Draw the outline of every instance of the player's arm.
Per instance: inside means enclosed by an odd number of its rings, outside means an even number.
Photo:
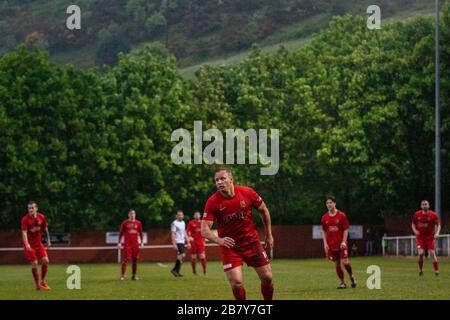
[[[417,236],[420,234],[416,227],[417,219],[416,220],[416,215],[414,215],[413,220],[411,226],[414,234]]]
[[[191,230],[192,225],[190,221],[187,226],[186,233],[186,235],[188,243],[191,241],[193,241]]]
[[[266,247],[268,245],[270,249],[272,249],[274,244],[274,241],[272,233],[270,212],[267,207],[263,201],[262,203],[258,209],[257,209],[261,215],[265,230],[265,243]]]
[[[345,249],[348,238],[348,234],[349,230],[347,229],[343,231],[343,237],[341,245],[341,249]]]
[[[437,229],[436,230],[435,234],[435,238],[438,238],[440,234],[441,229],[441,225],[439,219],[440,218],[436,218]]]
[[[22,230],[22,235],[23,243],[27,250],[31,250],[31,247],[28,241],[27,232],[26,230]]]
[[[235,244],[234,239],[227,237],[221,238],[215,235],[213,231],[212,232],[213,221],[203,220],[202,219],[201,228],[201,232],[202,236],[210,241],[219,245],[220,246],[224,246],[228,248],[232,248]]]
[[[139,229],[138,229],[141,242],[141,247],[145,246],[144,245],[144,241],[143,232],[142,225],[141,222],[139,225]]]
[[[321,232],[322,230],[322,236],[323,242],[325,253],[327,253],[329,249],[328,244],[327,246],[326,233],[322,228]]]
[[[177,250],[178,252],[178,249],[176,241],[176,228],[172,223],[171,232],[171,238],[172,244],[176,251]]]
[[[124,230],[123,231],[124,227],[124,226],[125,225],[121,224],[119,233],[117,246],[120,248],[121,246],[121,240],[123,236]]]
[[[51,243],[49,231],[47,226],[45,229],[47,240],[47,247],[51,247]]]
[[[187,248],[190,248],[191,247],[190,242],[190,238],[188,236],[187,230],[185,230],[185,234],[186,244]]]

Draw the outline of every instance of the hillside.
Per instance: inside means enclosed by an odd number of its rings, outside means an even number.
[[[244,2],[237,0],[156,0],[152,1],[138,0],[79,0],[70,2],[80,6],[82,14],[82,29],[78,31],[68,31],[65,25],[67,1],[59,0],[2,0],[0,6],[0,55],[13,49],[22,42],[50,51],[51,60],[59,64],[70,63],[82,68],[105,64],[114,65],[117,60],[117,53],[130,51],[146,43],[159,42],[166,46],[176,57],[180,68],[194,67],[182,71],[189,76],[199,65],[207,61],[218,64],[240,61],[246,54],[253,43],[257,43],[267,51],[275,51],[280,44],[290,48],[295,48],[301,45],[314,33],[327,26],[332,16],[348,13],[366,15],[366,8],[373,1],[365,0],[250,0]],[[406,17],[419,13],[432,12],[434,0],[383,0],[377,2],[382,10],[382,18],[395,17]]]

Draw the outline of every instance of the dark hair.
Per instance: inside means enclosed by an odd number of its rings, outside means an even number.
[[[330,200],[335,203],[336,203],[336,200],[334,196],[330,195],[328,195],[326,199],[326,201]]]
[[[28,200],[27,206],[34,204],[37,206],[37,203],[34,201],[30,200],[29,202]]]
[[[136,213],[134,209],[129,209],[128,212],[128,214],[133,211]]]
[[[428,200],[424,199],[420,201],[422,202],[420,203],[427,202],[429,205],[430,203]]]
[[[225,171],[229,174],[232,175],[231,169],[229,167],[223,166],[219,166],[221,167],[217,167],[214,172],[214,174],[215,174],[221,171]]]

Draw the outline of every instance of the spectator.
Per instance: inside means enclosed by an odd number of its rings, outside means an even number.
[[[371,227],[367,227],[369,228],[366,231],[366,242],[365,255],[367,256],[371,256],[373,253],[373,245],[374,235],[373,231]]]

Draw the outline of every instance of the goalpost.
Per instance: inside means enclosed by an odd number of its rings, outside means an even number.
[[[383,255],[408,256],[414,256],[418,254],[417,250],[416,237],[413,235],[409,236],[391,236],[382,238],[382,243]],[[439,236],[435,243],[435,249],[436,255],[441,256],[445,256],[450,257],[450,234],[445,234]],[[386,240],[387,246],[383,245]]]

